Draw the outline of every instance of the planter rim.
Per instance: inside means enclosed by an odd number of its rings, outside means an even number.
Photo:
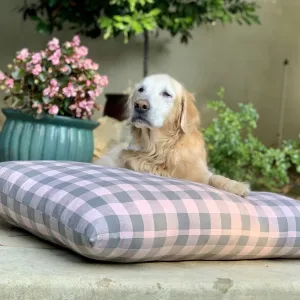
[[[43,117],[39,119],[37,119],[30,115],[22,112],[22,111],[15,109],[7,108],[3,108],[2,111],[5,116],[10,118],[13,119],[32,122],[37,123],[44,123],[64,126],[71,127],[81,128],[93,130],[94,129],[100,125],[100,123],[96,121],[90,120],[75,119],[75,118],[60,116],[52,116],[46,115]]]

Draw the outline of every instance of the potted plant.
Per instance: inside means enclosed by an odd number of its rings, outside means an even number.
[[[18,52],[7,73],[0,72],[0,88],[6,92],[5,99],[11,108],[2,109],[6,119],[0,137],[0,161],[19,160],[68,160],[84,162],[91,162],[93,154],[93,131],[99,124],[91,119],[94,110],[99,108],[95,101],[104,87],[108,84],[107,76],[101,76],[98,72],[98,65],[88,57],[88,48],[82,45],[79,37],[75,36],[72,41],[61,44],[58,39],[53,38],[44,50],[37,52],[31,52],[25,48]]]
[[[167,31],[173,36],[180,35],[181,42],[186,44],[192,36],[191,32],[194,28],[204,24],[214,24],[219,20],[222,24],[236,22],[240,24],[246,24],[259,23],[259,19],[256,14],[258,6],[255,1],[244,0],[190,1],[150,0],[125,0],[95,1],[91,4],[83,1],[36,0],[26,4],[21,9],[25,20],[29,18],[37,22],[37,30],[41,33],[51,33],[55,30],[61,30],[64,25],[69,25],[71,29],[88,37],[96,38],[102,35],[106,39],[123,35],[126,44],[132,36],[143,35],[143,76],[148,76],[150,36],[150,32],[158,34],[159,30]],[[111,114],[116,113],[111,117],[122,118],[122,113],[120,113],[127,99],[123,94],[114,94],[114,98],[108,96],[108,100],[106,105],[115,106],[115,110],[109,110]],[[119,96],[119,100],[115,99]]]

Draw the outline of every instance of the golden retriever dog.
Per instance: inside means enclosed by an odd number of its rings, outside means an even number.
[[[97,164],[115,167],[127,168],[139,172],[187,180],[210,185],[216,188],[241,196],[246,196],[250,190],[247,184],[235,181],[219,175],[212,174],[209,169],[207,163],[207,157],[204,140],[200,128],[200,115],[196,107],[194,96],[183,87],[179,82],[167,75],[161,74],[148,76],[138,84],[129,98],[130,122],[132,138],[132,143],[126,148],[122,145],[112,150],[105,156],[96,161]]]

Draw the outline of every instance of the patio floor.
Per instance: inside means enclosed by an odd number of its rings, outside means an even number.
[[[172,263],[120,264],[105,264],[88,260],[70,252],[39,240],[30,234],[15,228],[0,221],[0,262],[1,266],[0,277],[0,299],[8,300],[13,299],[33,300],[38,299],[61,299],[84,300],[101,299],[110,300],[115,299],[130,300],[141,299],[146,300],[155,299],[159,300],[170,299],[180,300],[199,299],[219,300],[224,299],[263,299],[282,300],[299,299],[300,291],[300,261],[286,260],[227,262],[188,262]]]

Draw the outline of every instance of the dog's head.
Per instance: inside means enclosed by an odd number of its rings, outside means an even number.
[[[161,74],[147,76],[136,86],[129,99],[130,120],[133,126],[139,128],[147,127],[151,129],[168,127],[177,128],[183,132],[186,133],[199,127],[200,120],[198,111],[195,105],[195,100],[192,94],[185,90],[185,89],[179,82],[167,75]]]

